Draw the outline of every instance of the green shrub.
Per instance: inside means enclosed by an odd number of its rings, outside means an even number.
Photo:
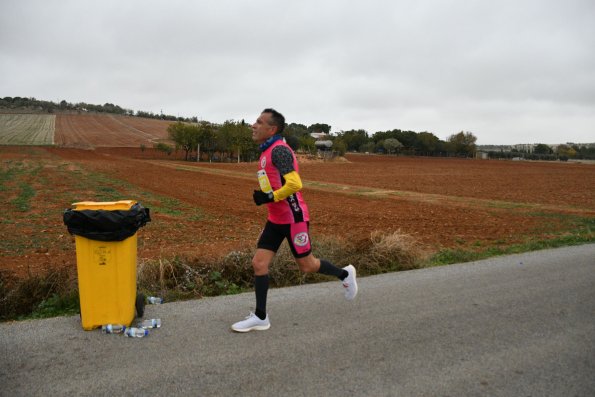
[[[157,150],[167,154],[167,155],[171,155],[172,151],[173,153],[173,148],[170,146],[164,143],[158,143],[153,147]]]

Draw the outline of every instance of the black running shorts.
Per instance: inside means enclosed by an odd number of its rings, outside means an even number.
[[[267,222],[259,238],[257,245],[258,248],[265,249],[270,251],[277,252],[284,239],[287,239],[294,258],[302,258],[308,256],[311,252],[311,246],[309,232],[309,222],[302,222],[290,224],[277,224],[267,221]]]

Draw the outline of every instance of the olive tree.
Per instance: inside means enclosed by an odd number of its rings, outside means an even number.
[[[398,140],[394,138],[387,138],[389,139],[385,139],[382,143],[382,145],[387,151],[390,155],[393,151],[394,152],[396,153],[399,149],[403,147],[403,144]]]
[[[200,130],[197,125],[192,125],[181,122],[176,122],[176,123],[169,125],[167,130],[169,135],[169,138],[175,142],[176,149],[180,148],[185,151],[185,160],[188,160],[190,153],[197,147]]]

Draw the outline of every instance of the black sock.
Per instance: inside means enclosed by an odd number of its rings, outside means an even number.
[[[256,304],[255,315],[263,321],[266,317],[266,308],[267,294],[269,286],[269,278],[268,273],[267,275],[255,276],[254,281],[256,300]]]
[[[344,280],[348,275],[348,272],[345,270],[337,267],[328,261],[321,258],[320,263],[320,268],[318,272],[322,274],[334,276],[340,279],[340,280]]]

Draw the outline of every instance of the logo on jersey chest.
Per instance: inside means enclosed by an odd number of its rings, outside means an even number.
[[[263,168],[263,170],[266,166],[266,156],[263,156],[260,161],[261,168]]]

